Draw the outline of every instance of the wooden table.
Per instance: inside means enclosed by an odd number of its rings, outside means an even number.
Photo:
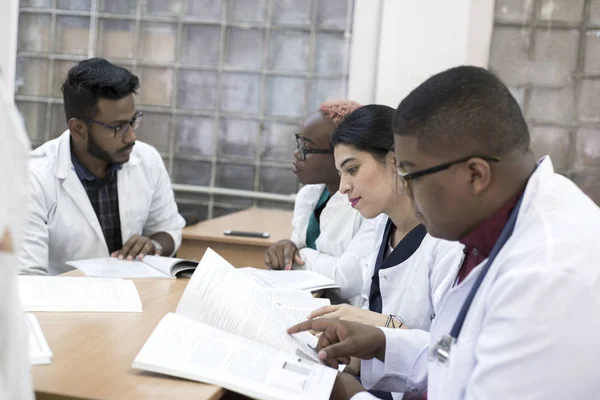
[[[282,239],[290,239],[292,229],[291,224],[293,212],[288,211],[269,209],[252,208],[214,219],[201,222],[183,229],[182,245],[177,253],[177,257],[192,260],[200,260],[206,249],[210,247],[236,267],[250,266],[264,268],[264,253],[269,246]],[[267,239],[224,235],[224,230],[231,230],[261,232],[269,232],[271,236]]]
[[[32,367],[33,378],[37,399],[148,399],[220,399],[225,391],[219,387],[151,373],[142,372],[131,368],[133,360],[161,318],[168,312],[174,311],[189,279],[169,280],[134,280],[143,305],[143,313],[65,313],[43,312],[35,313],[53,354],[52,364]],[[82,276],[78,271],[72,271],[66,276]]]

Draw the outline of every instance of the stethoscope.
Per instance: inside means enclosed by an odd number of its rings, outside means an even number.
[[[463,325],[472,302],[483,280],[490,269],[496,257],[513,233],[520,207],[523,199],[523,195],[521,195],[509,218],[491,252],[486,263],[482,268],[481,271],[463,304],[459,313],[449,334],[442,336],[431,349],[430,354],[430,359],[437,360],[440,364],[447,365],[449,358],[452,346],[457,340],[460,334]]]

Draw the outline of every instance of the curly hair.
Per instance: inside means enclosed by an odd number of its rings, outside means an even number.
[[[328,120],[330,121],[337,127],[342,120],[349,114],[361,106],[360,104],[354,101],[350,100],[332,100],[324,102],[320,105],[319,110],[324,116]]]

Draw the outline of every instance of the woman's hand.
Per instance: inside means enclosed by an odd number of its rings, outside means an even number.
[[[375,326],[384,327],[388,317],[387,315],[382,314],[345,304],[340,305],[334,305],[321,307],[313,312],[306,318],[310,320],[317,318],[332,319],[336,319],[357,322],[368,325]]]

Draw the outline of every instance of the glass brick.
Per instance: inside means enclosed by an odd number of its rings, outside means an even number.
[[[141,104],[161,106],[170,106],[171,104],[173,85],[173,72],[171,69],[161,68],[154,68],[142,67],[139,72],[140,85],[139,94],[139,100]]]
[[[254,113],[258,113],[260,108],[259,99],[260,101],[260,75],[256,74],[232,73],[223,73],[222,95],[221,110],[231,112]]]
[[[140,56],[141,60],[162,63],[172,63],[175,59],[176,33],[176,25],[168,23],[142,23],[141,30]]]
[[[259,121],[248,120],[226,119],[221,119],[220,123],[219,146],[219,155],[234,156],[254,160],[256,156],[257,140],[259,134],[260,126]]]
[[[310,34],[307,32],[287,29],[285,30],[274,30],[271,32],[269,56],[269,69],[285,71],[308,71],[308,65],[310,46]]]
[[[117,58],[130,59],[134,58],[134,21],[110,19],[99,19],[99,29],[97,41],[97,49],[99,56],[110,58]]]
[[[254,68],[258,69],[262,67],[263,53],[263,31],[259,29],[228,28],[226,35],[225,64],[228,66],[244,68]]]
[[[182,57],[182,63],[197,66],[217,66],[219,58],[219,46],[221,34],[221,30],[220,26],[194,25],[185,25],[183,37],[184,37]]]
[[[187,116],[179,116],[176,132],[176,147],[178,153],[191,153],[206,156],[212,156],[215,152],[214,119],[209,117]]]
[[[265,111],[268,115],[292,117],[302,117],[305,113],[305,100],[306,80],[303,78],[276,76],[269,76],[267,79],[266,92],[266,104]]]
[[[210,186],[211,176],[211,163],[206,161],[184,160],[176,159],[174,162],[174,170],[172,175],[174,183],[195,185],[206,186]]]
[[[191,71],[181,70],[179,76],[178,105],[182,108],[190,109],[211,110],[215,110],[217,75],[215,72],[198,71]]]
[[[18,32],[18,51],[44,52],[50,52],[50,42],[51,16],[46,14],[27,14],[23,13],[19,15]]]

